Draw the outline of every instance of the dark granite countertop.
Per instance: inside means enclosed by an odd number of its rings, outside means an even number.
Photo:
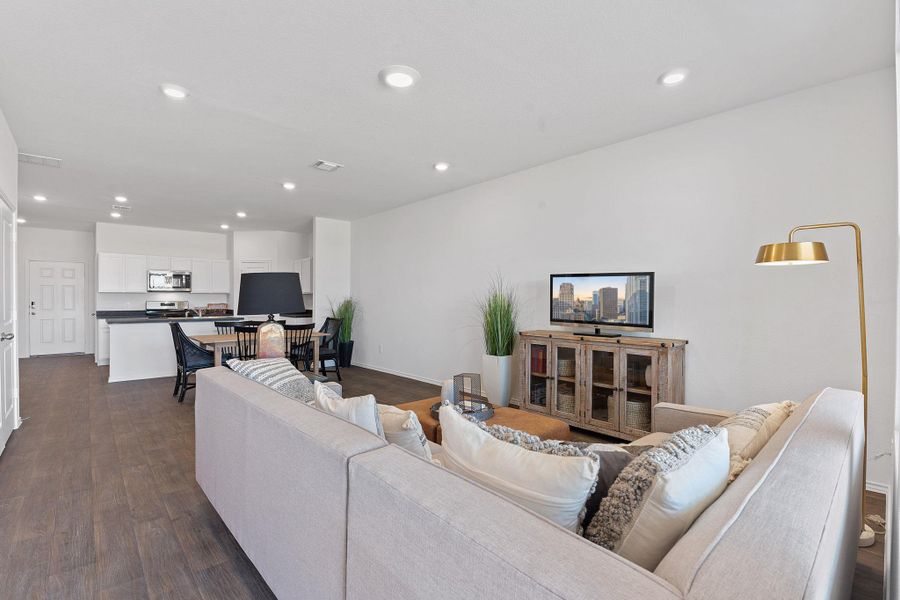
[[[105,319],[109,325],[116,324],[158,323],[183,322],[216,321],[232,321],[239,322],[243,320],[243,317],[227,316],[193,317],[149,317],[145,316],[137,317],[120,317],[107,317]],[[104,318],[98,315],[98,318]]]

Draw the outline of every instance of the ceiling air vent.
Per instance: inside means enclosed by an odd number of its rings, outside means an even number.
[[[323,160],[319,160],[314,163],[311,166],[319,170],[327,172],[331,172],[341,168],[345,165],[340,164],[328,161]]]
[[[19,153],[18,158],[19,162],[54,168],[61,168],[62,159],[53,157],[24,153]]]
[[[132,208],[131,206],[124,205],[114,204],[110,207],[113,211],[122,212],[129,212],[133,209]]]

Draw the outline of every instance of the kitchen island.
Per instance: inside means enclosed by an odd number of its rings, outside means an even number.
[[[214,321],[241,321],[241,317],[215,317],[153,318],[136,316],[134,317],[109,317],[105,319],[109,327],[109,382],[129,381],[162,377],[174,377],[177,371],[177,365],[170,323],[179,322],[187,336],[210,334],[216,334]]]

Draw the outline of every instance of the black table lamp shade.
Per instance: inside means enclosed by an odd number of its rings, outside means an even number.
[[[299,274],[295,272],[266,272],[264,273],[245,273],[241,275],[240,290],[238,306],[238,315],[286,314],[301,313],[305,311]]]

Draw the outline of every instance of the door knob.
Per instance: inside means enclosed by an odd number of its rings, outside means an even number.
[[[15,337],[15,333],[3,333],[1,334],[0,335],[0,341],[4,341],[11,340]]]

